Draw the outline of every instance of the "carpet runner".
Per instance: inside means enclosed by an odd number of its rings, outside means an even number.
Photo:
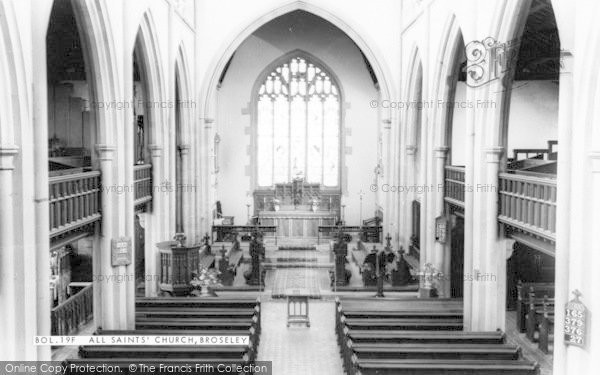
[[[274,298],[285,298],[289,293],[295,289],[301,289],[307,292],[310,298],[321,298],[321,284],[328,282],[328,271],[323,269],[307,268],[285,268],[283,269],[274,269],[273,279],[272,296]]]

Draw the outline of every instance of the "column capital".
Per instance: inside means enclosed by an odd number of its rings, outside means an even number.
[[[491,147],[486,149],[485,148],[486,159],[487,163],[492,163],[499,164],[502,155],[504,151],[504,147]]]
[[[391,126],[392,122],[391,118],[386,118],[381,120],[384,125],[384,129],[391,129]]]
[[[408,155],[414,155],[416,152],[417,147],[414,145],[406,145],[405,147],[407,156]]]
[[[148,146],[149,151],[150,149],[151,157],[155,158],[163,156],[162,155],[162,151],[163,149],[162,145],[156,144],[152,144]]]
[[[435,157],[440,159],[444,159],[446,158],[450,148],[447,146],[437,146],[439,147],[435,147],[434,150]]]
[[[0,170],[14,170],[14,163],[13,165],[14,157],[18,154],[19,148],[14,145],[0,144]]]
[[[104,144],[96,144],[95,146],[97,154],[98,154],[99,160],[104,161],[111,161],[114,159],[114,155],[116,151],[116,147],[112,145]]]
[[[212,125],[215,121],[214,118],[204,118],[203,120],[205,125],[204,128],[206,129],[210,129],[214,126]]]

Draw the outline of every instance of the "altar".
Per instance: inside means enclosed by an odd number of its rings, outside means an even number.
[[[318,227],[323,226],[335,225],[340,218],[341,198],[341,192],[337,189],[328,188],[314,183],[307,183],[302,179],[296,179],[289,183],[278,183],[271,189],[262,189],[254,191],[254,215],[258,217],[261,225],[273,226],[277,227],[276,237],[301,238],[315,238],[319,236]]]
[[[319,226],[335,225],[337,218],[337,214],[326,211],[303,211],[294,210],[290,211],[260,211],[258,216],[262,225],[273,226],[277,228],[276,237],[300,238],[317,238],[319,234],[318,231]]]

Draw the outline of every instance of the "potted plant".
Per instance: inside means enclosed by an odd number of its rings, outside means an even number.
[[[193,272],[193,276],[190,284],[192,289],[190,293],[194,296],[205,297],[216,296],[216,293],[211,289],[212,287],[221,286],[220,282],[218,277],[219,273],[216,269],[209,269],[205,266],[201,266],[200,272]]]

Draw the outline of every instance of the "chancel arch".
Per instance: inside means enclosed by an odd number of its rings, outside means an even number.
[[[373,67],[374,72],[380,84],[381,94],[381,99],[389,99],[394,97],[394,92],[390,70],[385,64],[381,52],[374,49],[374,44],[343,19],[320,7],[303,1],[291,1],[290,3],[275,9],[259,17],[249,25],[240,26],[238,33],[233,41],[224,47],[211,64],[210,75],[206,77],[203,86],[204,101],[203,105],[204,117],[210,120],[215,118],[216,105],[215,96],[222,73],[226,68],[232,56],[246,38],[262,26],[277,18],[292,12],[300,10],[317,16],[331,23],[341,30],[356,43]],[[383,117],[390,118],[389,112]]]
[[[299,209],[317,212],[311,230],[297,228],[296,233],[286,226],[286,235],[317,237],[317,216],[326,217],[321,223],[332,224],[342,219],[357,224],[362,220],[375,216],[377,196],[369,188],[378,169],[380,110],[363,105],[381,97],[380,86],[373,67],[359,47],[348,35],[326,20],[311,13],[297,10],[275,19],[259,28],[236,51],[220,78],[217,118],[211,125],[215,146],[214,157],[217,201],[221,201],[224,216],[234,216],[243,223],[251,216],[274,215],[275,202],[280,201],[281,211],[290,214]],[[295,199],[290,194],[300,179],[304,187],[303,199]],[[265,48],[259,57],[253,52],[258,48]],[[330,47],[336,42],[336,50]]]

